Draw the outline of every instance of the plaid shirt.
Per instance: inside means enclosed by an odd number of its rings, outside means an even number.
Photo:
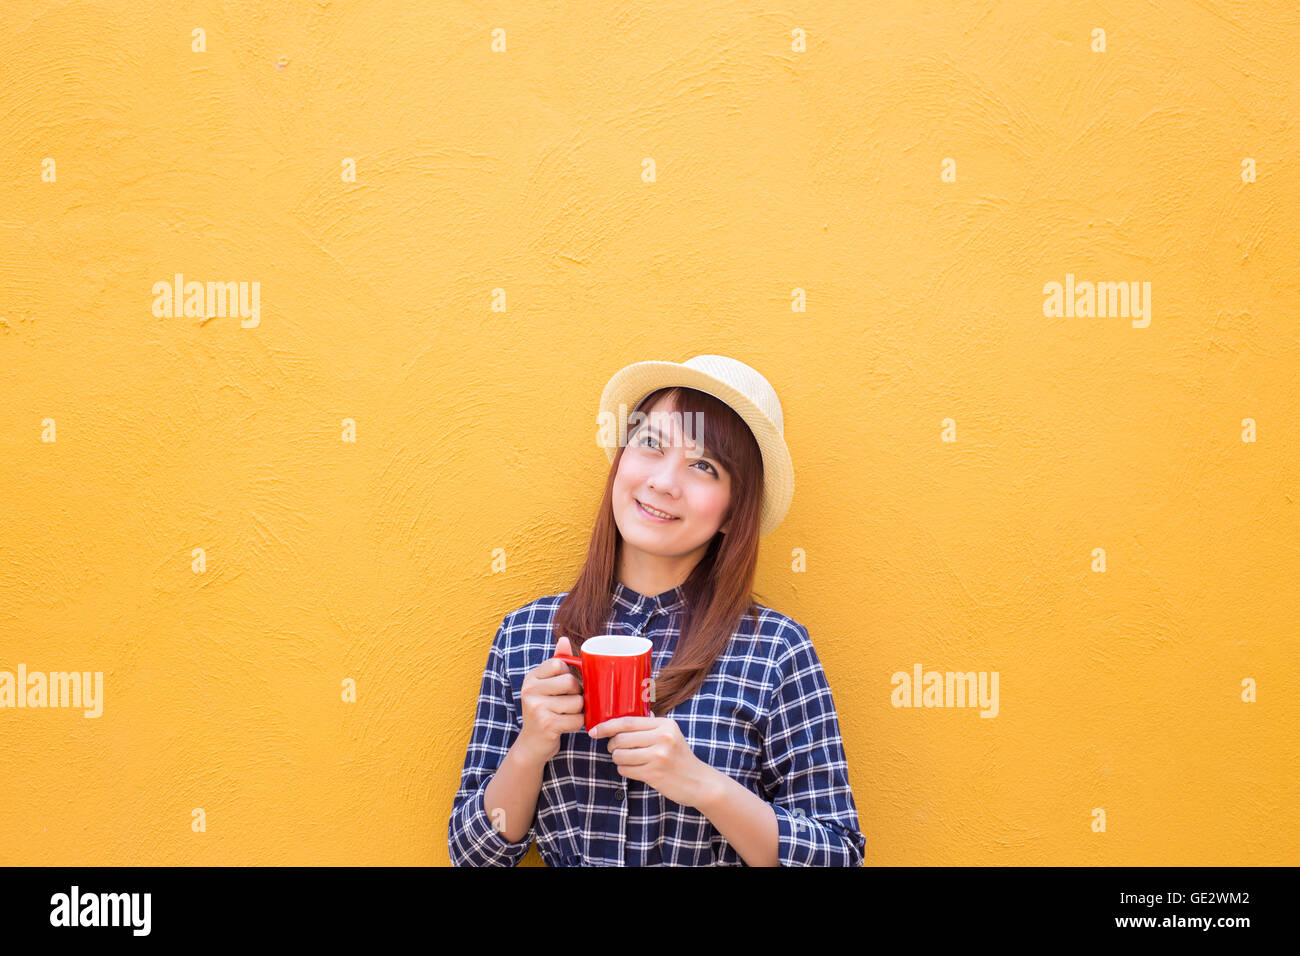
[[[701,811],[671,801],[644,782],[620,776],[606,739],[592,739],[584,732],[563,734],[558,752],[545,766],[533,823],[521,841],[511,843],[493,825],[484,807],[485,788],[523,726],[518,699],[525,675],[555,653],[551,622],[564,593],[541,598],[505,616],[492,644],[478,696],[476,717],[447,831],[453,865],[517,866],[533,839],[548,866],[747,865]],[[774,806],[779,832],[779,859],[782,866],[861,866],[865,844],[849,784],[846,760],[831,691],[806,628],[788,617],[760,604],[758,626],[747,613],[696,694],[669,712],[697,757],[743,784]],[[606,632],[648,637],[653,644],[652,663],[655,674],[671,660],[685,604],[682,586],[651,598],[615,582],[613,612]]]

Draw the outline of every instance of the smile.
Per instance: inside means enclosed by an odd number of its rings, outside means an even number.
[[[665,513],[656,511],[645,506],[638,501],[637,506],[640,513],[650,519],[659,522],[666,522],[679,519],[674,516],[670,516]]]

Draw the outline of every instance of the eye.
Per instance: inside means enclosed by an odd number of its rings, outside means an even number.
[[[659,446],[659,440],[653,435],[647,432],[641,432],[636,437],[636,444],[640,446],[650,447],[654,450],[662,450]],[[696,464],[702,464],[707,468],[709,473],[715,477],[720,477],[718,471],[711,463],[701,458]],[[648,444],[654,442],[653,446]]]

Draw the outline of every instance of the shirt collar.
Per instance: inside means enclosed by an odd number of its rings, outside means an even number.
[[[669,612],[683,607],[686,603],[684,585],[680,585],[652,597],[641,594],[624,585],[620,581],[615,581],[613,592],[614,608],[629,616],[639,619],[656,611]]]

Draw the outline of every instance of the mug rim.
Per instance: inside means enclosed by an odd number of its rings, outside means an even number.
[[[645,637],[616,634],[593,635],[585,640],[579,649],[581,657],[588,655],[604,657],[637,657],[653,649],[653,643]],[[604,646],[613,643],[615,649],[605,651]],[[596,646],[588,650],[595,641]]]

